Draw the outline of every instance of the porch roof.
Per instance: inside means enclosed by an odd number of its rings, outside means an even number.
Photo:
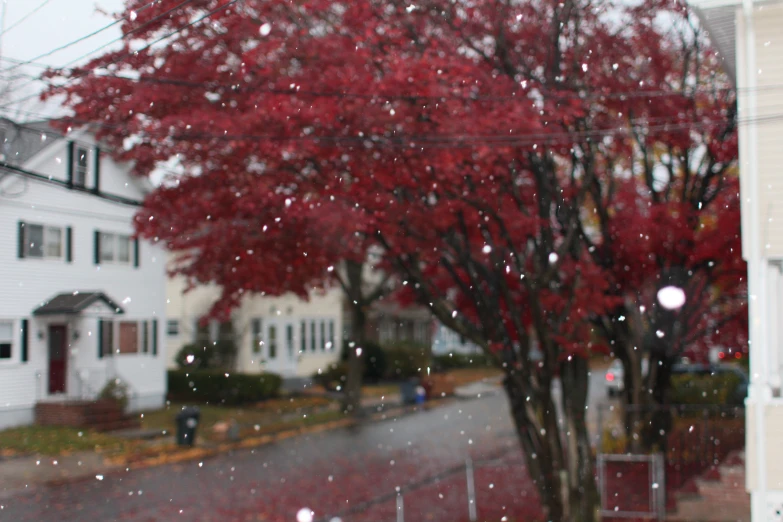
[[[33,316],[56,315],[71,315],[78,314],[96,302],[102,302],[117,314],[124,314],[124,310],[113,300],[104,293],[91,291],[87,292],[74,291],[69,293],[61,293],[56,295],[44,303],[33,311]]]

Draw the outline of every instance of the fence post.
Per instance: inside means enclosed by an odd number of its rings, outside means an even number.
[[[477,518],[477,513],[475,489],[474,479],[473,464],[471,459],[469,456],[466,460],[466,470],[467,488],[469,507],[469,518],[470,522],[476,522]]]
[[[396,517],[397,522],[404,522],[404,507],[402,494],[398,492],[396,501],[397,513],[397,519]]]

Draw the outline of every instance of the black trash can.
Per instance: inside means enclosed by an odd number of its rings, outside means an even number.
[[[193,446],[195,441],[196,432],[200,417],[200,410],[195,407],[185,407],[177,414],[176,418],[177,434],[176,438],[178,446]]]

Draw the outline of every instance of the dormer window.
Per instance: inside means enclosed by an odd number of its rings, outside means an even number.
[[[73,173],[73,186],[85,187],[86,185],[88,166],[88,149],[81,147],[77,147],[74,160]]]

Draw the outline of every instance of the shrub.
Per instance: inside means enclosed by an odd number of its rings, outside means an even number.
[[[438,370],[445,370],[463,368],[484,367],[493,365],[486,355],[482,353],[470,354],[450,353],[433,356],[432,366]]]
[[[386,380],[393,381],[405,380],[414,377],[419,376],[425,368],[431,364],[426,349],[415,345],[398,344],[386,350],[386,371],[384,377]]]
[[[183,346],[175,357],[175,361],[180,369],[186,369],[191,371],[204,370],[216,367],[217,359],[215,348],[211,343],[194,343]]]
[[[254,374],[237,374],[211,370],[173,370],[168,372],[168,389],[170,401],[207,402],[213,404],[237,405],[247,403],[257,402],[278,396],[282,382],[281,376],[272,373]]]
[[[698,405],[713,405],[717,404],[740,405],[744,399],[741,392],[743,388],[741,378],[736,374],[729,372],[722,372],[712,375],[708,374],[681,374],[672,376],[670,398],[670,403],[675,404]]]
[[[338,386],[343,386],[345,382],[347,374],[348,366],[346,362],[341,362],[339,363],[332,363],[324,370],[319,373],[314,374],[312,378],[315,383],[322,386],[326,389],[332,391],[336,390]]]
[[[379,344],[371,341],[362,343],[364,365],[363,380],[370,383],[376,383],[383,378],[386,373],[387,367],[387,360],[385,352]],[[356,343],[346,340],[343,344],[343,348],[341,354],[341,361],[348,362],[348,350],[355,349]]]
[[[110,379],[104,386],[98,396],[98,399],[115,401],[121,406],[124,411],[127,408],[130,394],[128,385],[119,379]]]

